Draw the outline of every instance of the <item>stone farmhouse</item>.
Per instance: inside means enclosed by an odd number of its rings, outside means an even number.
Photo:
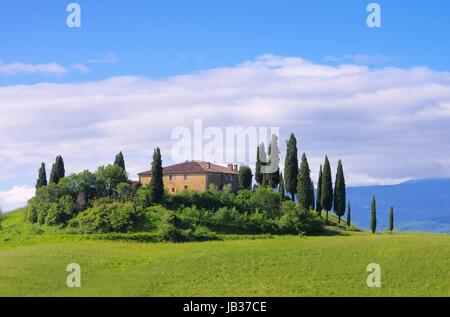
[[[207,162],[197,161],[186,161],[186,162],[170,166],[163,168],[163,178],[164,186],[168,193],[174,194],[186,190],[192,190],[202,192],[206,191],[211,185],[215,185],[220,191],[225,185],[230,184],[233,192],[237,191],[239,187],[238,176],[238,166],[230,164],[226,167]],[[139,178],[139,182],[143,185],[148,185],[151,180],[151,171],[147,171],[138,174]]]

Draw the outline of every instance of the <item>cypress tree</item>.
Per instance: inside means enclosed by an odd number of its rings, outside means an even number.
[[[121,167],[124,171],[126,171],[124,157],[123,158],[123,153],[121,152],[119,152],[116,156],[115,158],[114,165]]]
[[[47,186],[47,180],[45,163],[41,163],[41,166],[38,173],[38,178],[36,184],[36,189],[41,188],[39,187]]]
[[[250,167],[243,165],[244,166],[240,166],[239,171],[238,178],[240,186],[242,189],[246,189],[250,190],[252,186],[252,181],[253,175],[251,170]]]
[[[274,134],[272,137],[271,142],[269,146],[268,153],[269,159],[268,166],[270,166],[270,169],[275,171],[273,172],[268,171],[266,178],[267,179],[267,183],[266,185],[274,189],[278,187],[280,180],[280,174],[279,163],[280,161],[279,154],[278,137]]]
[[[65,171],[64,162],[62,156],[58,155],[60,156],[57,156],[54,164],[53,164],[50,176],[50,184],[58,184],[60,179],[64,178],[65,176]]]
[[[345,213],[346,205],[346,191],[345,178],[343,170],[342,162],[343,161],[339,160],[335,182],[334,199],[334,208],[335,212],[338,217],[338,224],[340,224],[341,218]]]
[[[291,195],[293,201],[297,192],[298,176],[299,169],[297,141],[295,135],[291,134],[289,139],[287,142],[287,149],[286,153],[284,174],[286,191]]]
[[[264,179],[264,175],[261,170],[262,166],[266,165],[267,160],[264,143],[262,143],[258,146],[257,150],[257,154],[255,172],[255,180],[258,185],[263,186]]]
[[[322,165],[320,166],[319,177],[317,187],[316,207],[316,209],[320,216],[321,216],[322,210],[321,198],[322,196],[322,179],[323,175],[322,170]]]
[[[298,184],[297,188],[298,198],[300,206],[306,210],[310,210],[311,206],[311,202],[313,198],[311,195],[311,188],[312,184],[310,174],[310,170],[306,155],[307,154],[303,154],[299,171],[298,176]]]
[[[312,180],[311,183],[311,210],[315,210],[316,206],[315,205],[315,192],[314,183]]]
[[[278,189],[278,191],[280,195],[280,203],[282,203],[283,202],[286,195],[285,190],[285,183],[282,172],[280,175],[280,181]]]
[[[348,204],[347,217],[347,228],[350,229],[351,227],[351,205],[349,200]]]
[[[373,197],[371,207],[371,230],[374,235],[376,233],[377,225],[376,207],[376,199],[374,195]]]
[[[328,223],[328,217],[329,211],[333,210],[332,209],[333,201],[333,190],[331,170],[329,161],[327,155],[325,158],[324,168],[323,166],[322,182],[321,203],[322,207],[326,212],[326,223]]]
[[[392,232],[393,232],[394,228],[394,209],[391,205],[390,209],[389,220],[389,231]]]
[[[162,202],[164,194],[163,173],[161,154],[159,148],[155,148],[153,156],[152,169],[152,175],[150,185],[150,201],[154,204],[158,204]]]

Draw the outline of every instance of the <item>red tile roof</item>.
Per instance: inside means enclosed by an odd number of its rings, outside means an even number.
[[[186,162],[170,166],[163,168],[163,174],[167,175],[168,174],[179,174],[200,173],[213,173],[232,174],[237,175],[239,171],[232,169],[230,167],[226,167],[207,162],[197,161],[188,161]],[[147,175],[151,175],[151,171],[148,171],[137,174],[143,176]]]

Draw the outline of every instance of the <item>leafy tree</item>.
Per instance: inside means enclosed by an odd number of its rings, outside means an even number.
[[[315,205],[315,192],[314,183],[312,180],[311,183],[311,210],[315,210],[316,206]]]
[[[125,202],[129,199],[130,195],[131,186],[130,183],[126,182],[124,182],[119,184],[118,184],[116,189],[118,198],[123,202]]]
[[[334,198],[334,208],[335,212],[338,217],[338,223],[339,225],[341,221],[341,217],[344,216],[346,207],[346,189],[345,178],[343,170],[342,162],[343,161],[339,160],[338,165],[335,183]]]
[[[162,202],[164,194],[163,171],[161,155],[160,149],[156,148],[153,155],[152,170],[152,175],[150,185],[150,201],[154,204],[158,204]]]
[[[313,198],[311,195],[311,191],[312,183],[310,175],[310,170],[306,155],[307,154],[303,154],[299,171],[298,176],[298,183],[297,190],[299,203],[302,208],[306,210],[310,210],[311,206],[311,202]]]
[[[286,191],[291,195],[293,201],[297,192],[298,176],[299,169],[298,156],[297,141],[295,135],[291,134],[289,139],[287,142],[287,149],[286,153],[284,174]]]
[[[116,165],[120,167],[126,171],[124,157],[123,158],[123,153],[121,152],[119,152],[116,156],[115,158],[114,165]]]
[[[280,181],[278,191],[280,195],[280,202],[281,204],[284,200],[286,196],[285,189],[285,183],[282,172],[280,175]]]
[[[347,228],[350,229],[351,227],[351,205],[349,200],[348,204],[347,217]]]
[[[252,180],[253,176],[251,168],[247,166],[243,165],[241,167],[240,165],[239,171],[238,178],[240,186],[243,189],[251,189],[252,185]]]
[[[279,153],[278,138],[275,134],[273,135],[272,136],[271,143],[269,146],[268,152],[269,158],[268,166],[270,166],[270,170],[271,169],[275,171],[272,173],[266,173],[266,185],[272,188],[277,188],[279,184],[280,180],[280,176],[279,161],[280,163]]]
[[[127,176],[125,171],[120,167],[116,165],[109,165],[105,167],[103,166],[98,168],[96,175],[96,179],[98,188],[100,194],[111,197],[116,194],[116,188],[119,183],[127,182]]]
[[[322,165],[320,166],[319,177],[317,187],[316,207],[316,209],[320,216],[321,216],[322,210],[321,198],[322,196],[322,173]]]
[[[377,224],[376,207],[376,200],[375,195],[372,200],[371,207],[371,229],[372,233],[376,234]]]
[[[65,177],[65,172],[64,161],[62,157],[61,155],[57,156],[54,164],[53,164],[50,176],[50,180],[49,183],[52,184],[58,184],[60,180],[61,179]]]
[[[388,228],[390,232],[393,232],[394,228],[394,207],[391,206],[390,208],[389,221],[389,228]]]
[[[36,184],[36,188],[39,188],[43,186],[47,186],[47,180],[45,163],[41,163],[41,166],[38,173],[38,178]]]
[[[326,223],[328,223],[328,217],[329,211],[333,210],[332,209],[333,203],[333,190],[331,170],[330,164],[327,156],[326,155],[323,169],[322,180],[321,203],[322,207],[326,212]]]
[[[265,166],[267,162],[267,158],[265,150],[265,146],[262,142],[258,147],[257,151],[257,155],[255,173],[255,179],[258,185],[263,186],[264,179],[264,175],[261,170],[262,166]]]

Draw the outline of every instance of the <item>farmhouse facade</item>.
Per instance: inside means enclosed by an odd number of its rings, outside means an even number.
[[[163,178],[164,186],[168,193],[173,194],[187,190],[192,190],[202,192],[206,191],[212,184],[220,190],[226,185],[231,185],[231,191],[236,192],[239,186],[238,177],[238,166],[230,164],[226,167],[207,162],[197,161],[186,161],[186,162],[170,166],[163,168]],[[140,184],[145,185],[150,184],[152,171],[147,171],[138,174]]]

